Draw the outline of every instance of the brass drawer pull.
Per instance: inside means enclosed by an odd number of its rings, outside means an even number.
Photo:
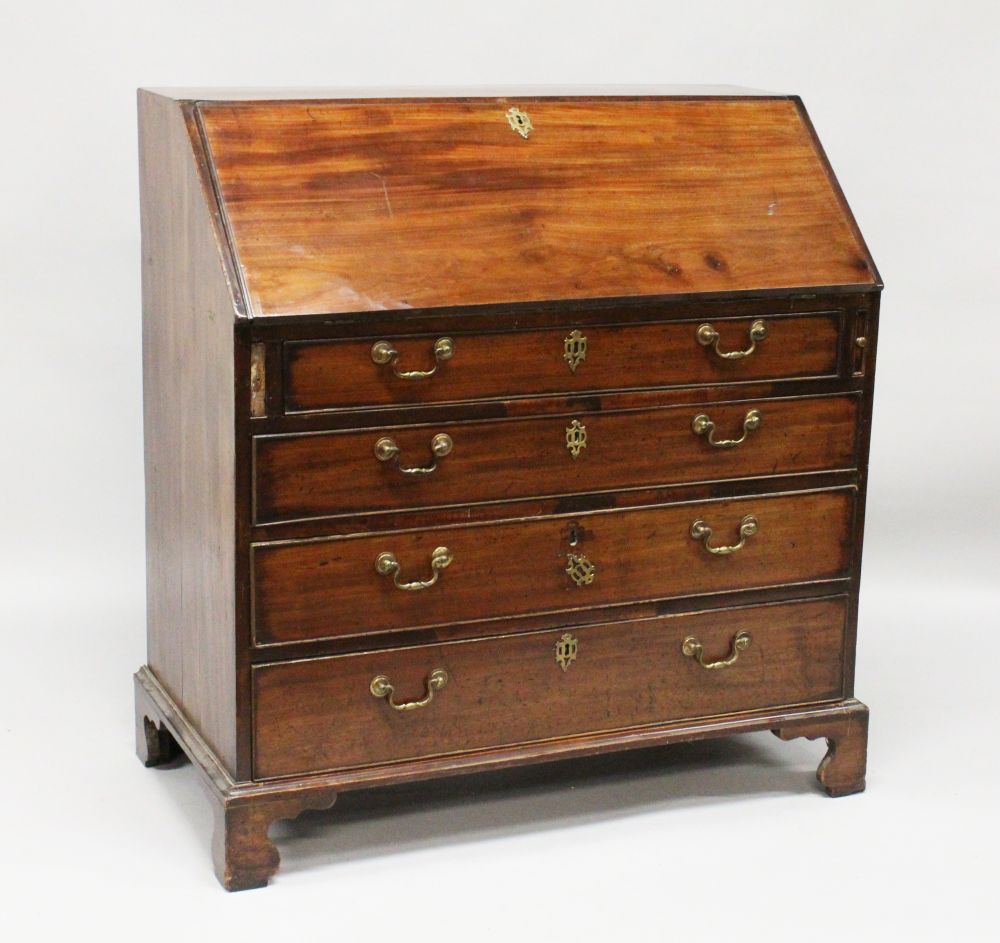
[[[765,339],[767,335],[767,328],[764,321],[758,319],[753,322],[749,330],[750,346],[744,350],[726,352],[720,351],[719,346],[720,334],[708,323],[701,324],[698,328],[696,335],[698,343],[705,347],[712,346],[716,354],[722,359],[733,360],[749,357],[755,351],[757,342]]]
[[[717,448],[731,448],[739,445],[746,441],[749,433],[759,428],[762,420],[762,413],[756,409],[751,409],[746,414],[743,420],[743,433],[739,438],[715,440],[714,436],[715,426],[707,414],[697,414],[692,421],[692,431],[699,436],[707,436],[707,440],[710,445]]]
[[[399,460],[400,449],[393,439],[388,437],[381,438],[375,443],[374,451],[377,458],[380,462],[394,461],[399,472],[405,475],[427,475],[433,473],[438,467],[438,459],[447,456],[452,451],[453,445],[452,439],[446,434],[442,433],[434,436],[431,441],[431,450],[434,458],[429,465],[409,467],[400,465]]]
[[[422,590],[434,585],[438,581],[440,572],[448,566],[453,560],[453,554],[445,547],[438,547],[433,552],[431,560],[432,577],[428,580],[419,580],[408,582],[400,582],[400,565],[395,555],[390,552],[383,552],[378,555],[375,566],[378,573],[384,576],[392,574],[394,585],[399,589],[409,591]]]
[[[371,350],[371,360],[378,365],[391,364],[394,375],[401,379],[421,379],[433,376],[437,371],[439,365],[453,356],[454,352],[454,341],[447,337],[442,337],[435,342],[432,349],[435,365],[429,370],[423,371],[419,370],[401,371],[397,363],[400,353],[394,348],[390,342],[382,340],[375,343]]]
[[[435,691],[443,689],[447,685],[449,677],[445,669],[441,668],[434,668],[425,680],[425,696],[421,699],[404,702],[397,702],[393,701],[394,687],[387,676],[379,675],[373,678],[370,684],[370,693],[377,698],[384,699],[396,711],[404,712],[427,706],[433,699]]]
[[[702,643],[694,636],[687,637],[682,644],[682,651],[684,655],[695,659],[702,668],[709,669],[718,669],[728,667],[734,664],[738,659],[740,652],[744,651],[751,645],[751,636],[749,632],[740,631],[735,634],[732,641],[729,655],[721,660],[713,661],[705,661]]]
[[[690,534],[693,539],[702,541],[706,550],[715,555],[729,555],[743,548],[748,538],[754,535],[758,529],[758,521],[754,516],[748,515],[741,520],[739,531],[740,541],[736,545],[712,547],[709,542],[713,533],[712,529],[702,518],[693,522],[690,529]]]

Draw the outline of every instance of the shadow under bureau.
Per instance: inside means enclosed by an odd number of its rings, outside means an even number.
[[[266,830],[272,821],[330,805],[342,790],[750,731],[828,740],[818,779],[832,796],[864,789],[868,712],[853,693],[858,598],[880,280],[803,109],[796,97],[655,90],[642,93],[348,98],[331,93],[139,92],[147,520],[148,663],[136,675],[137,747],[148,766],[185,752],[203,778],[217,813],[216,872],[229,890],[265,885],[279,864]]]

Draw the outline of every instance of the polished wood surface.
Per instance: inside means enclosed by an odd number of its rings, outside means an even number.
[[[144,764],[166,764],[182,749],[203,779],[216,812],[214,858],[227,889],[263,886],[279,865],[269,823],[329,804],[344,790],[753,730],[828,740],[819,782],[833,796],[864,788],[868,710],[854,698],[859,581],[881,284],[800,102],[772,96],[442,95],[431,100],[307,94],[284,102],[239,93],[208,104],[210,94],[140,95],[150,663],[136,674],[136,747]],[[390,675],[398,700],[421,698],[429,671],[440,666],[451,674],[429,705],[399,714],[368,690],[375,673]],[[392,437],[403,467],[429,463],[431,438],[444,432],[452,441],[432,475],[411,477],[375,456],[378,438]],[[452,554],[433,585],[405,590],[375,568],[379,553],[395,554],[400,582],[429,580],[435,547]],[[687,634],[697,635],[709,661],[727,657],[739,629],[752,635],[733,665],[707,670],[681,651]],[[691,429],[695,415],[707,413],[719,438],[738,438],[751,408],[763,418],[736,448],[716,449]],[[697,341],[700,324],[711,323],[725,352],[746,349],[755,319],[768,329],[749,356],[727,360]],[[746,514],[758,529],[732,554],[713,555],[690,532],[697,518],[712,527],[711,547],[736,544]],[[398,378],[392,370],[430,370],[434,341],[450,337],[453,354],[424,379]],[[513,103],[530,112],[535,130],[525,141],[505,121]],[[562,672],[553,646],[567,632],[576,639],[577,659]],[[575,373],[563,355],[574,330],[588,339]],[[573,459],[565,435],[574,420],[586,428],[586,447]],[[394,363],[374,364],[371,346],[381,340],[398,351]]]
[[[842,694],[841,666],[846,607],[841,599],[567,629],[577,643],[577,657],[564,672],[556,662],[555,650],[564,630],[254,667],[255,775],[263,778],[489,748],[549,738],[695,717],[835,699]],[[424,697],[426,676],[435,668],[445,668],[449,681],[424,708],[398,712],[368,690],[373,677],[387,675],[396,688],[395,698],[402,702]],[[684,638],[695,635],[713,659],[728,655],[734,635],[742,630],[751,634],[750,646],[728,668],[707,670],[681,652]]]
[[[253,316],[262,318],[529,301],[875,285],[874,269],[798,103],[787,99],[499,99],[457,101],[206,103],[198,107]],[[513,105],[529,113],[535,130],[525,140],[509,126],[505,113]]]
[[[190,137],[198,133],[175,103],[158,96],[141,94],[139,108],[143,299],[142,303],[146,517],[148,662],[166,688],[183,701],[194,722],[223,761],[235,771],[237,760],[236,727],[235,499],[233,322],[236,315],[215,226],[206,201],[208,181],[195,160]]]
[[[261,523],[354,512],[407,509],[712,480],[721,480],[850,468],[854,463],[857,396],[841,396],[703,404],[659,409],[590,414],[584,411],[543,418],[413,427],[387,427],[369,431],[258,437],[254,445],[255,519]],[[747,437],[736,447],[715,447],[693,430],[693,419],[701,414],[711,417],[715,442]],[[374,446],[388,437],[401,449],[397,460],[379,461]],[[575,457],[567,446],[567,432],[578,422],[587,438]],[[437,459],[431,449],[433,438],[445,434],[452,441],[452,452]],[[751,410],[759,413],[759,427],[744,432],[744,421]],[[400,469],[433,467],[429,474],[408,474]]]
[[[828,749],[817,770],[817,779],[830,797],[839,797],[862,792],[866,786],[867,751],[869,713],[865,705],[859,705],[859,709],[850,711],[833,724],[829,719],[796,725],[792,728],[779,727],[772,732],[781,739],[788,740],[804,737],[811,740],[826,739]]]
[[[263,886],[278,868],[279,856],[266,827],[275,820],[295,817],[306,810],[328,808],[341,792],[463,774],[499,771],[508,768],[769,730],[788,740],[798,731],[808,738],[825,737],[829,748],[817,774],[831,771],[842,781],[857,780],[858,764],[863,788],[868,709],[852,697],[835,701],[662,723],[619,730],[595,732],[499,748],[254,782],[234,782],[219,766],[182,713],[145,667],[136,674],[137,710],[148,711],[148,719],[167,730],[191,760],[216,811],[213,854],[218,880],[229,891]],[[232,816],[221,814],[230,809],[238,813]],[[849,746],[835,756],[840,744]],[[829,795],[847,794],[828,789]]]
[[[337,540],[283,543],[254,548],[254,635],[258,645],[497,618],[660,598],[846,577],[849,563],[854,492],[849,489],[809,494],[700,503],[519,522],[421,530]],[[400,561],[403,580],[428,580],[433,550],[446,546],[455,557],[434,586],[422,591],[402,591],[374,569],[379,553],[392,551]],[[694,520],[703,519],[714,529],[714,545],[735,543],[743,516],[755,515],[760,529],[739,552],[724,557],[711,554],[688,533]],[[566,572],[568,553],[584,554],[598,569],[592,584],[577,586]],[[477,632],[498,631],[494,626],[482,626]]]
[[[840,317],[836,315],[815,315],[808,317],[712,318],[710,322],[720,332],[722,351],[747,349],[750,326],[759,319],[765,322],[769,334],[746,359],[726,360],[696,341],[699,322],[597,327],[585,327],[586,357],[572,372],[565,358],[565,342],[574,329],[454,335],[454,354],[429,379],[396,378],[391,366],[372,363],[372,342],[304,342],[286,344],[286,410],[299,412],[373,405],[377,406],[487,399],[496,397],[748,382],[752,380],[828,377],[836,374]],[[431,351],[437,338],[433,336],[375,338],[388,340],[399,353],[399,370],[428,370],[436,365]]]

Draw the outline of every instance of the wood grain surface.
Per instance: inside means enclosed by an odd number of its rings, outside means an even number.
[[[454,355],[441,363],[432,377],[417,380],[396,378],[391,365],[375,365],[371,356],[373,341],[286,343],[285,398],[288,412],[488,399],[499,397],[591,392],[607,390],[738,383],[754,380],[830,377],[837,372],[838,315],[763,318],[768,334],[748,358],[727,360],[697,342],[698,322],[585,327],[580,333],[586,338],[586,358],[571,371],[565,358],[565,342],[575,328],[571,324],[561,330],[452,335]],[[390,335],[384,338],[399,352],[398,370],[428,370],[436,365],[432,353],[435,336],[397,338]],[[722,352],[747,349],[749,330],[756,317],[706,319],[719,333]]]
[[[874,268],[798,103],[789,99],[497,98],[478,100],[204,103],[198,107],[254,317],[268,317],[569,299],[875,285]],[[505,114],[512,105],[528,112],[535,129],[527,140],[511,129]]]
[[[258,645],[370,633],[702,593],[738,590],[845,577],[850,562],[854,489],[741,499],[579,515],[573,519],[558,518],[424,530],[331,540],[281,543],[254,547],[254,633]],[[433,550],[447,546],[455,558],[433,587],[418,591],[403,591],[375,570],[375,560],[382,551],[396,554],[404,581],[429,579]],[[712,555],[688,533],[695,519],[705,519],[715,532],[712,544],[734,544],[744,515],[756,515],[760,529],[741,550],[729,556]],[[584,554],[598,569],[592,584],[577,586],[566,572],[569,553]],[[494,624],[481,626],[478,633],[499,631]]]
[[[473,423],[440,423],[430,426],[381,428],[377,430],[257,437],[254,452],[256,522],[261,523],[361,512],[409,509],[693,482],[853,468],[858,396],[842,396],[709,404],[634,411],[586,413]],[[706,414],[715,425],[714,441],[747,438],[735,447],[715,447],[693,431],[693,418]],[[379,461],[375,444],[389,437],[401,450],[394,460]],[[430,447],[434,437],[447,434],[453,443],[450,454],[436,459]],[[574,457],[567,445],[567,430],[573,431],[577,422],[585,443]],[[744,421],[752,410],[760,415],[760,426],[744,434]],[[430,474],[407,474],[400,469],[432,467]]]
[[[208,786],[217,813],[214,846],[219,878],[231,889],[263,885],[279,864],[268,824],[333,802],[337,791],[754,730],[828,739],[819,781],[834,796],[864,788],[867,709],[853,698],[861,551],[881,282],[799,100],[790,97],[660,93],[443,95],[429,99],[235,92],[212,103],[199,91],[140,94],[149,664],[136,675],[136,744],[143,763],[166,764],[183,748]],[[427,464],[436,434],[448,434],[453,447],[430,476],[407,477],[374,454],[378,438],[393,438],[403,467]],[[377,340],[394,346],[399,370],[429,370],[438,338],[451,337],[455,353],[425,379],[404,379],[371,358]],[[433,668],[449,675],[428,705],[399,713],[369,690],[373,676],[388,675],[398,701],[420,699]],[[706,412],[720,438],[737,438],[751,408],[763,419],[737,448],[715,449],[691,430],[695,414]],[[700,323],[712,323],[723,351],[742,350],[754,319],[768,325],[751,356],[729,361],[696,340]],[[379,553],[396,555],[400,581],[428,580],[436,547],[452,556],[432,585],[409,592],[375,567]],[[709,661],[727,657],[739,630],[752,638],[731,666],[709,670],[681,651],[685,637],[697,636]],[[712,527],[711,547],[735,544],[747,514],[758,528],[736,552],[716,556],[690,534],[696,519]],[[587,338],[586,356],[571,370],[564,345],[574,329]],[[512,105],[530,114],[534,131],[524,139],[506,121]],[[577,656],[565,671],[556,663],[556,643],[571,633]],[[565,444],[573,420],[586,428],[586,445],[574,459]],[[592,565],[593,581],[577,586],[568,564]]]
[[[142,303],[146,513],[148,663],[167,690],[183,704],[192,721],[231,771],[237,766],[235,482],[234,415],[234,305],[221,248],[209,209],[209,183],[195,162],[197,130],[174,101],[145,93],[139,99],[140,173],[142,200]]]
[[[263,778],[479,749],[674,720],[840,698],[846,603],[839,599],[676,616],[515,636],[258,666],[254,668],[254,775]],[[427,675],[435,668],[446,669],[448,682],[425,707],[399,712],[369,692],[370,681],[379,674],[390,678],[397,703],[423,698]],[[706,661],[725,658],[738,631],[750,632],[751,643],[730,667],[707,670],[682,653],[683,639],[693,635],[703,644]],[[555,660],[555,646],[566,630],[577,640],[577,657],[564,672]]]

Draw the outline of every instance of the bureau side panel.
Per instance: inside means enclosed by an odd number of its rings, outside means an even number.
[[[852,579],[851,608],[848,620],[845,649],[845,694],[854,696],[857,639],[864,536],[874,392],[875,368],[880,302],[880,294],[874,293],[860,299],[850,317],[846,340],[850,354],[849,362],[852,375],[855,379],[863,378],[864,386],[858,424],[857,441],[858,492],[855,510],[855,543]]]
[[[179,102],[140,91],[139,110],[142,257],[144,413],[146,501],[148,661],[154,673],[230,771],[236,768],[236,709],[234,401],[234,305],[223,254],[212,220],[210,196],[197,162],[188,120]]]

